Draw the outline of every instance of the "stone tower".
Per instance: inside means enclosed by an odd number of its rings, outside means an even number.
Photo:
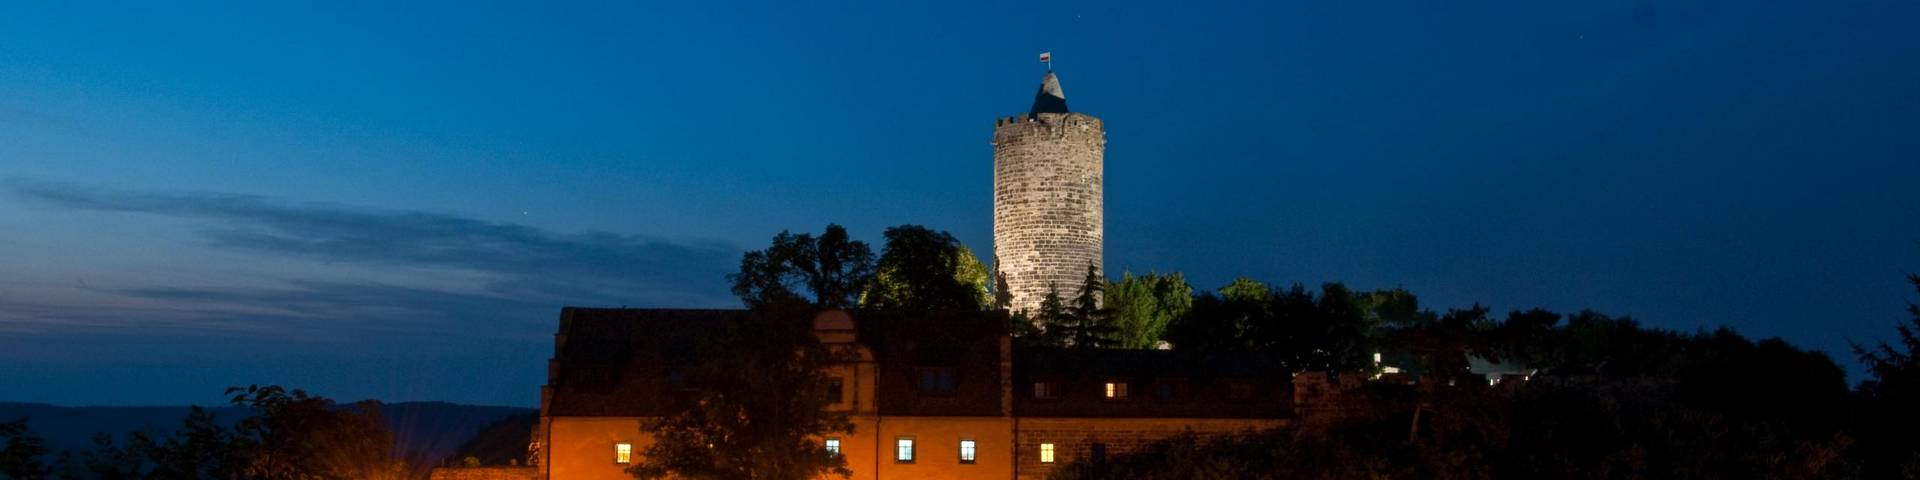
[[[1084,282],[1088,266],[1101,267],[1103,256],[1103,188],[1104,126],[1099,118],[1069,111],[1057,76],[1048,70],[1028,114],[997,119],[994,135],[994,256],[1012,294],[1011,311],[1037,312],[1044,295],[1056,289],[1064,301],[1071,302]]]

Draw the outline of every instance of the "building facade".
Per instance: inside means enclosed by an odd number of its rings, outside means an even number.
[[[1004,278],[1012,296],[1011,311],[1036,311],[1045,295],[1054,290],[1069,300],[1083,284],[1089,266],[1100,267],[1103,261],[1103,169],[1105,138],[1103,121],[1093,116],[1069,111],[1057,76],[1049,70],[1028,114],[997,119],[994,134],[994,252],[996,272]]]
[[[833,310],[813,318],[814,335],[830,347],[851,354],[828,371],[839,387],[839,400],[829,408],[849,414],[854,431],[820,439],[843,455],[854,479],[1038,479],[1061,465],[1078,460],[1098,461],[1175,434],[1234,435],[1287,426],[1293,421],[1293,377],[1276,363],[1255,357],[1191,356],[1172,351],[1015,348],[1006,332],[1007,312],[904,313]],[[683,368],[691,363],[701,336],[746,310],[566,309],[562,313],[529,457],[540,478],[573,480],[620,479],[651,441],[640,427],[645,419],[673,413]]]

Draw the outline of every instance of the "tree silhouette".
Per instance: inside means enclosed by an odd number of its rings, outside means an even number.
[[[1043,298],[1031,323],[1037,326],[1037,335],[1032,335],[1030,340],[1024,343],[1037,346],[1064,346],[1068,344],[1072,333],[1073,318],[1065,302],[1058,293],[1056,288],[1050,286],[1049,291]]]
[[[25,480],[40,480],[46,478],[50,471],[41,458],[47,451],[44,439],[34,434],[28,427],[28,419],[22,418],[15,421],[0,423],[0,440],[5,441],[0,446],[0,474],[6,478]]]
[[[227,389],[232,404],[254,413],[228,429],[219,425],[211,411],[195,406],[176,429],[165,436],[146,431],[127,433],[124,443],[116,444],[112,436],[104,433],[95,437],[93,449],[62,454],[59,471],[62,479],[132,480],[136,479],[233,480],[399,480],[415,474],[406,463],[392,458],[393,437],[376,401],[364,401],[348,406],[296,389],[257,385]]]
[[[244,388],[236,387],[228,389],[233,405],[250,408],[259,414],[241,420],[234,426],[234,435],[242,451],[241,475],[247,478],[279,480],[400,479],[408,475],[408,465],[391,458],[393,436],[388,428],[378,402],[364,400],[344,409],[333,401],[298,389],[255,385]]]
[[[1920,305],[1909,303],[1906,309],[1910,316],[1909,323],[1896,327],[1897,343],[1880,342],[1873,348],[1855,344],[1852,350],[1867,368],[1870,378],[1862,381],[1857,389],[1866,407],[1856,422],[1867,473],[1873,476],[1888,478],[1920,478],[1920,442],[1913,439],[1914,431],[1920,431],[1920,415],[1913,406],[1920,405],[1920,354]],[[1908,274],[1907,281],[1920,293],[1920,275]]]
[[[729,276],[733,293],[750,307],[763,304],[803,301],[807,298],[802,292],[812,295],[811,303],[822,308],[849,308],[855,305],[861,293],[874,278],[873,254],[866,243],[850,239],[845,229],[837,224],[829,224],[819,237],[783,231],[775,236],[767,249],[747,252],[743,257],[738,272]]]
[[[1410,294],[1396,290],[1355,294],[1340,283],[1325,283],[1317,293],[1297,284],[1285,289],[1273,289],[1252,279],[1238,278],[1214,293],[1197,294],[1185,314],[1173,319],[1164,336],[1176,349],[1195,351],[1258,351],[1282,360],[1296,370],[1339,371],[1371,371],[1373,354],[1381,350],[1387,324],[1394,322],[1411,325],[1421,323],[1416,302]]]
[[[1003,310],[1011,308],[1014,298],[1014,296],[1003,272],[999,269],[1000,263],[996,255],[992,273],[993,286],[992,289],[992,299],[991,308],[997,310]],[[1024,312],[1012,312],[1016,314],[1024,314]]]
[[[1117,328],[1112,326],[1110,312],[1102,307],[1101,299],[1106,281],[1096,266],[1089,265],[1081,287],[1077,293],[1073,305],[1067,310],[1068,324],[1066,331],[1067,341],[1071,346],[1082,348],[1100,348],[1114,346]]]
[[[860,302],[863,306],[876,309],[978,311],[989,307],[993,299],[988,296],[989,271],[964,245],[947,232],[932,230],[918,225],[902,225],[890,228],[885,232],[886,244],[878,262],[875,279]]]
[[[643,430],[654,438],[628,471],[637,478],[798,480],[815,478],[822,473],[850,476],[843,458],[826,450],[818,440],[820,436],[853,431],[844,413],[827,412],[829,379],[824,368],[843,357],[819,343],[811,333],[812,308],[796,303],[763,305],[727,324],[723,332],[705,345],[686,382],[696,394],[679,412],[644,422]]]

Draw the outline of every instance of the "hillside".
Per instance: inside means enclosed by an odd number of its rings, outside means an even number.
[[[145,430],[168,432],[176,428],[191,408],[183,406],[94,407],[71,407],[32,403],[0,402],[0,420],[9,421],[23,417],[29,418],[29,429],[47,439],[51,452],[89,449],[94,435],[103,432],[112,433],[118,438],[130,431]],[[464,405],[442,402],[401,402],[382,405],[383,411],[395,437],[395,450],[399,456],[420,464],[433,464],[452,456],[460,446],[470,441],[484,428],[510,416],[533,414],[535,410],[526,408]],[[239,407],[223,406],[210,408],[219,423],[227,427],[246,414]]]

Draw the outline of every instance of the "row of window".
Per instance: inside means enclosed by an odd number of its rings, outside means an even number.
[[[945,368],[923,368],[918,371],[917,391],[926,394],[940,395],[953,394],[956,384],[954,370]],[[1151,394],[1158,400],[1172,400],[1181,396],[1183,388],[1179,382],[1155,382],[1151,387]],[[1236,380],[1228,383],[1228,399],[1233,400],[1250,400],[1254,397],[1255,389],[1252,381]],[[1061,383],[1050,381],[1035,381],[1032,385],[1032,396],[1037,399],[1057,399],[1061,392]],[[1110,381],[1103,384],[1103,398],[1114,400],[1124,400],[1130,398],[1130,384],[1123,381]],[[835,378],[829,385],[829,396],[832,403],[839,403],[842,397],[843,384]]]
[[[916,442],[914,437],[908,436],[896,437],[895,459],[897,463],[914,463],[916,459]],[[972,439],[961,439],[958,444],[958,462],[964,464],[975,464],[978,450],[977,442]],[[633,456],[633,448],[631,443],[615,443],[614,459],[616,464],[631,464]],[[1038,447],[1039,459],[1041,463],[1055,463],[1056,447],[1054,443],[1041,443]],[[824,440],[825,448],[831,455],[841,455],[842,441],[837,437],[829,437]],[[1094,444],[1094,453],[1097,457],[1104,457],[1104,445]]]
[[[897,463],[914,463],[916,459],[916,442],[914,437],[908,436],[896,437],[895,458]],[[977,442],[972,439],[961,439],[958,445],[958,462],[964,464],[972,464],[976,462],[977,448]],[[841,440],[837,437],[830,437],[825,440],[825,448],[830,454],[837,455],[841,454]]]
[[[914,438],[910,436],[896,437],[895,458],[896,463],[914,463],[916,458],[916,443]],[[958,446],[958,462],[964,464],[975,464],[978,446],[976,441],[971,439],[961,439]],[[1042,443],[1037,446],[1040,463],[1054,463],[1057,449],[1054,443]],[[828,438],[826,444],[829,451],[836,455],[840,453],[840,440],[836,438]],[[1096,444],[1094,449],[1098,452],[1104,453],[1104,445]]]
[[[1103,383],[1102,397],[1109,400],[1125,400],[1131,398],[1130,383],[1117,381]],[[1032,383],[1032,397],[1044,400],[1059,398],[1061,387],[1057,382],[1037,381]],[[1251,400],[1254,396],[1254,386],[1251,382],[1241,381],[1229,382],[1228,395],[1229,400]],[[1151,386],[1152,395],[1159,400],[1172,400],[1180,397],[1182,389],[1176,383],[1160,382]]]

